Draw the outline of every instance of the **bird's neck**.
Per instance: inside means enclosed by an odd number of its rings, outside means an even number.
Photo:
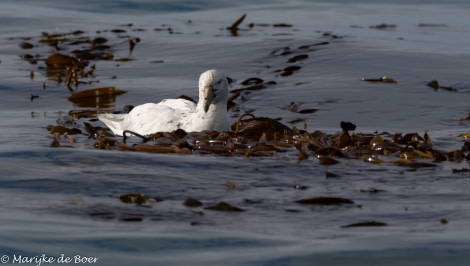
[[[219,117],[223,117],[223,116],[227,115],[227,107],[225,104],[221,104],[215,105],[216,104],[211,104],[207,112],[204,112],[203,104],[198,104],[198,105],[194,114],[197,118],[206,120],[211,121]]]
[[[211,104],[207,112],[204,112],[203,104],[198,104],[198,105],[189,122],[191,124],[188,128],[189,131],[200,131],[207,130],[224,131],[229,130],[229,126],[227,109],[227,105],[217,105]]]

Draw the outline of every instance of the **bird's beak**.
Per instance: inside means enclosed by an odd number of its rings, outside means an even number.
[[[210,86],[204,86],[204,99],[205,101],[204,106],[204,110],[207,114],[207,112],[215,96],[213,89],[213,86],[209,85]]]

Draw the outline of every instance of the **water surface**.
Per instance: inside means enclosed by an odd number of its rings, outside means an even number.
[[[117,58],[129,55],[127,39],[108,31],[123,28],[129,36],[140,38],[129,62],[97,61],[95,75],[100,84],[82,85],[79,90],[106,85],[126,90],[109,109],[120,111],[123,107],[185,94],[195,98],[198,75],[209,68],[219,68],[236,80],[231,89],[241,89],[240,82],[253,76],[277,83],[266,89],[244,94],[245,100],[237,99],[237,108],[230,110],[232,120],[246,112],[287,121],[303,117],[309,131],[321,130],[332,134],[340,130],[340,121],[354,121],[358,132],[428,132],[436,148],[448,151],[459,149],[465,143],[460,134],[468,132],[468,123],[458,121],[469,113],[468,101],[470,82],[468,74],[469,40],[468,4],[464,1],[406,3],[336,1],[332,3],[309,1],[282,1],[253,4],[247,2],[194,2],[114,1],[83,1],[72,3],[57,1],[3,1],[0,13],[3,26],[0,30],[0,97],[1,101],[0,156],[1,255],[48,256],[80,256],[98,257],[101,264],[230,264],[297,265],[301,264],[358,265],[368,263],[386,265],[463,265],[468,261],[469,173],[453,173],[452,169],[469,168],[467,161],[438,163],[436,167],[412,169],[391,164],[371,165],[359,160],[342,160],[334,166],[323,166],[314,158],[299,162],[294,150],[266,158],[249,158],[211,154],[173,155],[96,150],[87,135],[78,135],[72,149],[51,148],[52,137],[46,129],[48,125],[65,124],[69,111],[84,109],[67,100],[70,94],[66,86],[47,79],[42,60],[33,66],[19,56],[25,52],[43,57],[55,51],[51,47],[37,44],[42,32],[63,33],[82,30],[86,36],[107,37]],[[239,213],[227,213],[186,207],[182,204],[187,197],[196,197],[206,206],[224,201],[246,210]],[[336,196],[354,200],[351,206],[303,206],[294,201],[315,196]],[[161,200],[142,206],[122,203],[117,197],[126,193],[139,193]],[[225,29],[245,12],[247,16],[236,38]],[[340,228],[345,225],[371,220],[387,223],[384,227]],[[397,84],[367,83],[360,78],[377,78],[384,75],[397,79]],[[318,109],[315,113],[300,114],[289,111],[291,101],[304,108]],[[431,89],[425,85],[434,79],[444,86],[456,88],[456,92]],[[284,78],[275,71],[293,65],[302,67],[292,75]],[[289,57],[306,53],[309,58],[293,63],[287,63]],[[104,126],[98,122],[79,118],[74,125],[84,130],[83,122]],[[17,45],[23,41],[36,42],[34,49],[24,50]],[[382,30],[370,28],[383,23],[396,26]],[[226,181],[232,182],[238,189],[227,188]],[[281,22],[293,27],[273,27]],[[73,48],[63,47],[63,52],[70,52]],[[298,185],[306,186],[304,190],[294,189]],[[338,177],[327,178],[327,171]],[[287,49],[293,54],[280,55]],[[30,94],[40,96],[31,101]],[[30,70],[36,73],[30,80]],[[371,188],[383,191],[375,194]]]

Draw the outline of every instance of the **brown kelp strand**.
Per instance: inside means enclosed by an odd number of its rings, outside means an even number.
[[[454,88],[455,87],[445,86],[441,86],[437,80],[432,80],[426,84],[427,86],[432,88],[436,91],[440,89],[452,92],[458,92],[458,89]]]
[[[188,207],[199,207],[203,205],[202,202],[195,198],[189,197],[184,201],[183,205],[187,206]]]
[[[143,195],[139,193],[131,193],[129,194],[123,194],[119,196],[120,201],[124,203],[141,205],[147,202],[149,199],[148,197]]]
[[[352,200],[344,198],[338,197],[331,197],[319,196],[321,197],[304,198],[306,199],[297,200],[296,202],[301,204],[310,205],[332,205],[351,204],[355,204]]]
[[[383,23],[381,24],[370,26],[370,28],[375,29],[385,30],[386,29],[395,29],[397,26],[393,24],[389,24]]]
[[[245,210],[231,205],[223,201],[221,201],[215,205],[209,206],[204,208],[204,209],[217,211],[232,212],[241,212],[245,211]]]
[[[361,222],[349,224],[347,225],[341,226],[341,228],[345,228],[362,227],[372,227],[387,226],[387,223],[375,221],[364,221],[366,222]]]
[[[117,89],[114,87],[103,87],[99,88],[95,88],[81,91],[74,93],[67,99],[72,102],[76,105],[80,107],[106,107],[115,102],[117,96],[126,93],[126,91]]]
[[[246,14],[244,14],[230,26],[225,29],[229,30],[232,36],[238,36],[239,26],[242,23],[246,16]]]
[[[394,79],[387,76],[383,76],[379,78],[361,78],[362,81],[369,82],[373,82],[390,83],[396,83],[398,82]]]

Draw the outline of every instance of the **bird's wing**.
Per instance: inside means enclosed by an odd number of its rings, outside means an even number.
[[[105,114],[100,114],[99,113],[98,118],[103,122],[111,129],[114,134],[118,135],[122,135],[122,131],[121,126],[122,123],[128,115],[129,114],[115,114],[103,113]]]
[[[195,103],[191,101],[183,99],[165,99],[158,103],[158,105],[167,106],[173,109],[177,112],[184,112],[191,113],[195,111],[196,107]]]
[[[157,132],[169,132],[182,127],[194,112],[196,106],[193,102],[181,99],[170,99],[168,100],[164,100],[158,104],[150,103],[143,104],[136,107],[131,111],[121,124],[121,130],[129,130],[144,135],[146,135]]]

